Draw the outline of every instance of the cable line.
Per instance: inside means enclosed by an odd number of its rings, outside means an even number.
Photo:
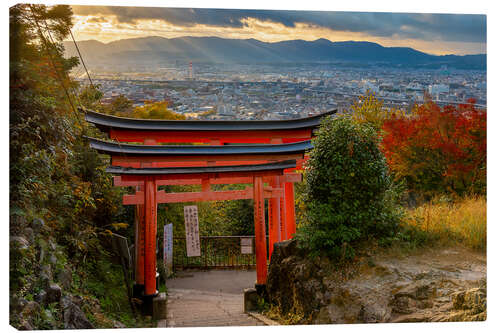
[[[41,39],[44,45],[50,60],[51,65],[54,69],[56,76],[64,91],[68,99],[70,105],[72,109],[76,116],[78,122],[81,128],[84,129],[81,123],[77,112],[70,95],[58,71],[51,53],[48,46],[48,42],[43,34],[42,30],[36,17],[35,12],[33,8],[33,5],[29,4],[30,12],[31,10],[31,15],[34,21]]]
[[[84,61],[79,48],[76,42],[72,33],[71,29],[69,29],[69,31],[75,46],[80,59],[85,70],[91,86],[94,90],[95,88],[95,86],[94,86],[91,78]]]

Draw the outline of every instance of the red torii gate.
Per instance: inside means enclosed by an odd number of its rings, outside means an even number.
[[[333,111],[314,117],[280,121],[177,121],[132,119],[106,115],[84,110],[86,120],[119,142],[141,142],[141,145],[113,143],[90,138],[91,147],[102,153],[111,155],[112,165],[107,171],[119,175],[114,177],[115,186],[136,186],[136,195],[125,195],[122,203],[136,205],[136,285],[144,285],[144,296],[156,296],[156,208],[158,203],[248,199],[254,199],[254,213],[257,268],[257,285],[265,284],[267,272],[267,255],[265,230],[264,199],[269,198],[269,258],[275,242],[291,238],[295,232],[295,220],[293,183],[301,180],[301,174],[291,173],[302,165],[305,150],[311,148],[310,140],[314,128],[318,126],[322,117],[337,112]],[[202,192],[186,193],[173,193],[157,192],[157,185],[186,185],[202,184]],[[236,191],[211,191],[210,184],[236,184],[253,184],[253,188]],[[170,146],[156,145],[160,143],[185,143],[208,143],[211,145]],[[262,143],[251,145],[224,145],[228,143]]]

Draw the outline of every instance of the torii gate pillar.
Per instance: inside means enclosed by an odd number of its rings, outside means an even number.
[[[268,201],[268,226],[269,242],[269,246],[268,255],[270,261],[271,257],[275,243],[281,241],[282,223],[281,217],[280,202],[280,198],[270,198]],[[275,176],[270,179],[269,185],[274,188],[279,187],[279,176]]]
[[[144,296],[156,296],[158,292],[156,288],[156,244],[157,222],[157,205],[156,196],[157,188],[155,178],[148,178],[145,180],[144,197],[145,225],[145,243],[144,270]]]
[[[262,177],[255,176],[254,179],[253,193],[254,201],[254,213],[255,235],[256,268],[257,278],[256,287],[265,285],[267,276],[267,258],[266,241],[265,214],[263,185],[263,181]]]
[[[136,298],[141,298],[144,291],[144,272],[145,238],[145,225],[144,204],[139,204],[135,206],[135,281],[133,295]],[[136,192],[143,192],[143,186],[136,186]]]
[[[286,239],[291,239],[296,232],[295,209],[294,187],[294,183],[285,182],[284,187],[284,191],[285,221]]]

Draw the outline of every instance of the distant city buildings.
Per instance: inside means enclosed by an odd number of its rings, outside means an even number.
[[[191,118],[216,119],[284,119],[306,117],[333,109],[348,110],[354,99],[370,90],[383,100],[386,106],[407,109],[411,108],[414,104],[423,102],[426,92],[440,105],[463,103],[474,97],[479,106],[486,107],[486,73],[481,71],[430,70],[390,69],[385,67],[355,68],[337,68],[327,64],[281,65],[246,65],[194,64],[178,66],[173,65],[155,69],[139,68],[129,68],[124,72],[102,70],[92,74],[104,93],[104,102],[109,102],[118,96],[123,95],[134,101],[134,105],[143,105],[145,101],[169,101],[170,108]],[[196,76],[192,73],[196,70]]]

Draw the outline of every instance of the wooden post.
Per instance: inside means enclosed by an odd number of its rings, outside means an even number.
[[[145,266],[144,270],[145,288],[144,295],[147,296],[155,295],[157,293],[156,284],[156,245],[157,211],[156,195],[157,189],[156,183],[154,178],[148,177],[145,182],[145,196],[144,194],[145,202],[144,206],[145,212]]]
[[[265,211],[263,189],[263,182],[262,177],[254,177],[254,213],[255,235],[256,261],[257,281],[257,285],[264,285],[267,277],[267,262],[266,239],[264,211]]]
[[[280,241],[280,232],[281,234],[280,225],[281,224],[280,217],[280,203],[279,198],[270,198],[268,201],[268,226],[269,232],[268,230],[269,238],[269,260],[270,260],[273,250],[275,243]],[[270,186],[274,188],[278,185],[277,180],[279,183],[279,177],[278,176],[274,177],[271,177]]]
[[[294,183],[287,182],[284,184],[285,196],[284,200],[285,202],[285,207],[286,229],[286,239],[291,239],[296,232],[295,211],[294,187]]]
[[[141,245],[142,251],[142,255],[139,259],[143,263],[139,269],[142,280],[143,290],[144,296],[155,295],[157,291],[156,288],[156,243],[157,223],[156,184],[154,180],[149,178],[144,181],[144,186],[139,186],[137,190],[144,190],[144,204],[136,206],[142,217],[142,225],[139,223],[139,236],[136,235]],[[158,145],[155,139],[146,137],[144,140],[144,145]],[[151,162],[143,162],[140,167],[155,167],[157,163]]]

